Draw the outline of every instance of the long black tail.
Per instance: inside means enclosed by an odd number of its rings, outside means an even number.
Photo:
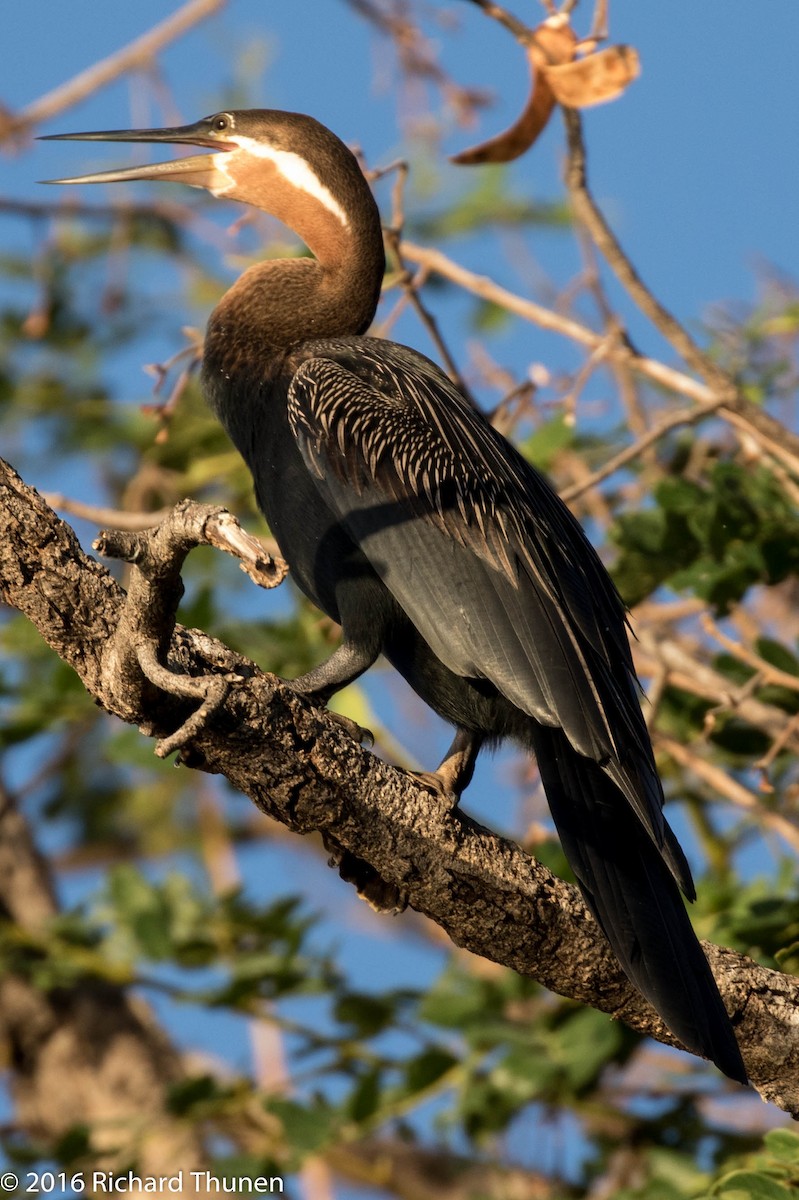
[[[534,747],[544,788],[563,848],[585,898],[627,976],[656,1009],[670,1029],[690,1051],[710,1059],[730,1078],[746,1084],[746,1073],[736,1038],[705,956],[693,930],[676,883],[658,850],[620,790],[597,764],[575,752],[560,729],[537,727],[534,734]]]

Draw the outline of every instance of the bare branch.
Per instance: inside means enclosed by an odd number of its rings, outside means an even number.
[[[594,242],[640,309],[672,344],[686,363],[720,394],[733,395],[736,389],[728,376],[702,352],[684,328],[655,297],[639,276],[592,197],[587,180],[586,152],[582,134],[582,121],[577,110],[563,108],[568,144],[568,157],[566,169],[566,182],[576,215],[588,230]]]
[[[319,829],[407,895],[412,906],[438,923],[457,944],[535,978],[554,991],[595,1006],[664,1041],[674,1040],[641,996],[629,985],[575,888],[560,881],[511,842],[500,838],[437,800],[411,776],[376,759],[346,735],[328,715],[314,709],[291,690],[206,635],[177,626],[158,658],[170,671],[191,678],[237,674],[243,682],[232,687],[212,720],[199,729],[190,749],[191,766],[223,775],[263,810],[300,834]],[[34,622],[44,638],[77,671],[88,691],[112,713],[146,728],[152,736],[167,736],[186,719],[185,703],[158,692],[131,667],[127,688],[120,676],[109,682],[107,648],[119,629],[125,609],[125,596],[104,569],[82,553],[73,534],[8,467],[0,477],[0,593]],[[799,1115],[799,1040],[796,1036],[799,983],[730,951],[706,944],[706,951],[736,1025],[750,1077],[766,1098]]]
[[[424,266],[432,273],[438,274],[477,296],[490,301],[544,329],[561,335],[593,351],[603,344],[605,336],[569,317],[562,315],[502,287],[486,276],[478,275],[461,266],[436,249],[422,247],[404,240],[401,248],[405,258]],[[687,375],[658,361],[641,355],[626,344],[613,349],[612,355],[620,358],[639,374],[670,390],[689,397],[700,403],[714,402],[717,397],[711,388]]]
[[[676,762],[694,773],[720,800],[724,800],[745,811],[764,827],[779,835],[794,851],[799,852],[799,829],[782,815],[766,808],[754,794],[735,780],[721,767],[709,761],[674,739],[655,732],[654,739],[656,748],[665,752]]]
[[[38,99],[17,114],[5,115],[0,130],[0,139],[17,135],[73,106],[127,72],[149,66],[155,55],[199,22],[222,10],[228,0],[188,0],[185,4],[170,16],[120,50],[102,60]]]
[[[563,490],[560,495],[567,503],[572,501],[604,480],[628,463],[640,457],[646,449],[652,446],[669,432],[676,428],[697,423],[720,408],[724,403],[723,398],[718,397],[687,409],[682,409],[659,421],[645,434],[610,459],[600,468],[579,482]]]

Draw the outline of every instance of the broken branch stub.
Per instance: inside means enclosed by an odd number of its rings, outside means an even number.
[[[158,740],[155,752],[161,758],[187,745],[226,699],[230,687],[241,677],[230,673],[193,677],[170,670],[167,659],[183,589],[181,570],[188,553],[198,545],[209,544],[239,558],[242,568],[258,585],[267,588],[277,586],[286,576],[288,565],[266,553],[258,540],[245,532],[230,512],[223,508],[181,501],[156,528],[137,532],[102,530],[93,546],[100,554],[128,562],[132,569],[128,591],[119,623],[105,650],[102,663],[115,704],[130,716],[146,705],[158,716],[144,732],[151,735],[161,728],[173,730]],[[194,702],[194,708],[187,713],[187,702]]]

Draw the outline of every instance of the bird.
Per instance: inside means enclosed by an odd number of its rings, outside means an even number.
[[[735,1032],[681,896],[696,898],[689,864],[663,813],[664,795],[643,713],[629,642],[627,610],[596,551],[577,520],[544,477],[500,434],[436,364],[414,349],[368,334],[380,297],[385,261],[379,208],[355,155],[331,130],[309,115],[277,110],[224,111],[180,127],[57,134],[48,139],[185,144],[204,152],[175,160],[47,181],[68,184],[155,180],[179,182],[264,210],[292,229],[310,250],[310,256],[262,261],[248,267],[220,300],[207,323],[201,378],[206,399],[250,469],[258,503],[300,590],[342,629],[340,644],[326,661],[290,683],[294,690],[321,705],[384,656],[426,704],[455,728],[454,739],[438,769],[423,778],[455,804],[471,779],[479,751],[508,739],[535,757],[556,830],[583,897],[628,978],[688,1050],[711,1060],[732,1080],[748,1082]]]

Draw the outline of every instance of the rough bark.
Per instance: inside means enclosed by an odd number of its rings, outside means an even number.
[[[591,1005],[666,1043],[677,1044],[654,1012],[624,977],[576,889],[555,877],[520,848],[437,801],[415,778],[376,759],[348,736],[330,716],[309,706],[284,685],[206,634],[175,626],[163,664],[185,681],[236,676],[208,721],[192,729],[189,757],[192,767],[223,775],[261,809],[300,835],[316,830],[375,869],[389,883],[405,893],[412,907],[438,922],[456,944],[533,977],[552,990]],[[6,466],[0,473],[0,593],[6,602],[27,615],[54,650],[77,671],[88,692],[110,712],[160,738],[169,737],[198,704],[158,691],[130,666],[121,671],[117,630],[140,628],[142,612],[126,610],[126,595],[102,566],[82,552],[74,533]],[[730,950],[704,944],[735,1026],[750,1078],[763,1097],[799,1117],[799,981],[763,967]]]

